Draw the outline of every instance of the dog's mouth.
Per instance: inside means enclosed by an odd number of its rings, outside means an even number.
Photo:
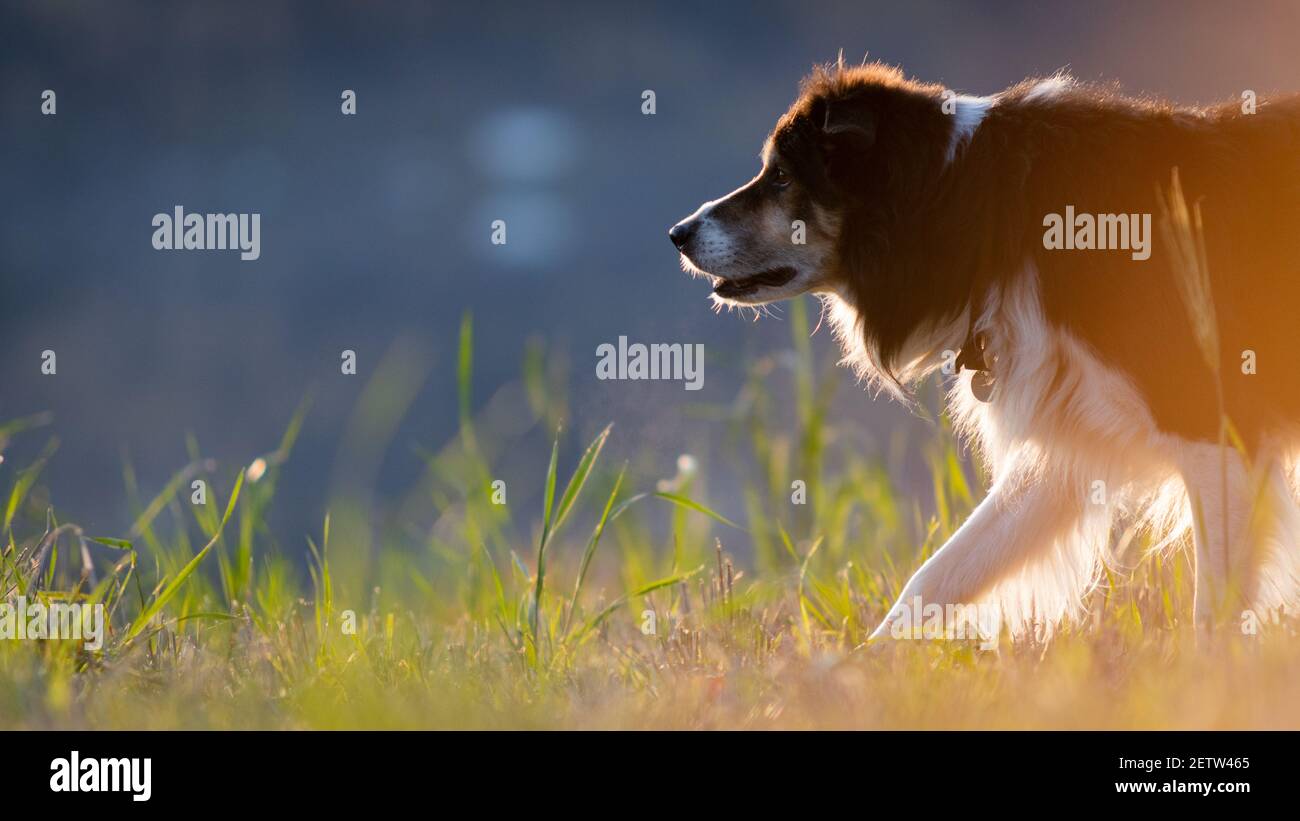
[[[751,275],[734,279],[722,279],[714,286],[713,293],[717,296],[728,299],[741,299],[755,293],[764,288],[778,288],[785,285],[795,278],[797,271],[791,266],[779,266]]]

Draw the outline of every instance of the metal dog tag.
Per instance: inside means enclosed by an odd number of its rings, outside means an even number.
[[[993,392],[995,381],[993,374],[986,370],[979,370],[973,374],[970,385],[973,396],[978,400],[985,403],[989,402]]]

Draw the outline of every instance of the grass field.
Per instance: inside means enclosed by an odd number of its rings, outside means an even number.
[[[618,426],[600,433],[578,459],[563,459],[558,445],[537,469],[544,505],[526,513],[493,502],[493,470],[511,444],[491,428],[491,406],[477,407],[471,382],[473,335],[468,317],[460,332],[460,433],[436,452],[421,452],[426,473],[405,497],[385,504],[378,523],[355,501],[342,496],[300,550],[275,546],[266,521],[307,406],[290,422],[280,446],[243,470],[220,470],[190,441],[190,462],[163,486],[147,493],[127,465],[124,480],[137,505],[127,534],[84,533],[41,502],[41,469],[56,453],[52,445],[32,465],[0,465],[5,504],[0,590],[6,598],[103,604],[110,632],[98,652],[75,641],[0,641],[0,727],[13,728],[1263,728],[1300,727],[1300,658],[1294,620],[1271,626],[1260,636],[1197,637],[1190,625],[1191,576],[1185,552],[1144,558],[1140,539],[1129,542],[1091,602],[1088,623],[1064,629],[1048,645],[1003,643],[996,651],[957,641],[863,643],[911,571],[952,532],[978,499],[980,483],[941,420],[924,448],[933,481],[932,498],[906,499],[881,461],[848,446],[827,413],[837,375],[812,352],[805,304],[796,303],[790,314],[791,348],[746,365],[750,380],[723,415],[732,461],[709,466],[682,459],[678,476],[665,480],[607,458]],[[520,385],[531,429],[556,430],[564,405],[539,349],[529,349]],[[746,479],[742,510],[714,510],[703,477],[730,471]],[[12,437],[40,437],[49,420],[37,417],[0,426],[0,451]],[[370,384],[357,413],[382,413],[383,375]],[[807,505],[791,505],[791,477],[806,477]],[[190,502],[194,478],[208,481],[206,505]],[[773,421],[780,402],[793,403],[794,426]],[[779,400],[770,389],[779,378],[790,384]]]

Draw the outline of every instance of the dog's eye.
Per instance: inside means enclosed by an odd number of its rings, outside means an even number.
[[[771,183],[774,188],[783,189],[789,186],[791,180],[786,171],[778,166],[773,171]]]

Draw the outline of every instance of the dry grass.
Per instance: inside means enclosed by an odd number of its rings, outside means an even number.
[[[1132,542],[1090,600],[1089,621],[1060,632],[1049,645],[1003,643],[996,652],[955,640],[862,644],[912,570],[949,535],[977,500],[975,474],[942,424],[923,446],[933,478],[933,497],[922,501],[900,494],[882,460],[864,455],[827,419],[833,380],[819,380],[801,304],[791,314],[793,349],[754,363],[742,397],[717,412],[747,486],[734,523],[702,502],[705,466],[684,461],[679,475],[657,485],[635,464],[609,470],[603,450],[619,433],[601,433],[566,473],[557,448],[543,477],[541,515],[519,516],[489,500],[492,466],[517,442],[491,433],[494,401],[474,413],[470,399],[472,335],[467,321],[460,340],[461,431],[452,443],[427,457],[427,475],[374,527],[356,500],[341,497],[307,549],[308,570],[271,548],[265,525],[281,467],[289,460],[302,414],[254,472],[221,477],[192,442],[190,463],[150,501],[141,499],[128,541],[92,543],[33,504],[42,461],[11,475],[0,592],[106,604],[112,632],[102,652],[88,652],[76,642],[0,641],[0,727],[184,728],[463,728],[1300,728],[1300,641],[1293,620],[1268,626],[1258,637],[1227,631],[1199,642],[1191,623],[1191,577],[1185,553],[1141,558],[1143,544]],[[536,427],[551,429],[562,411],[542,354],[531,351],[510,411],[528,407]],[[771,388],[788,368],[795,423],[777,423]],[[212,479],[208,506],[188,504],[190,474]],[[31,435],[37,419],[0,428],[0,448],[13,435]],[[808,505],[790,505],[791,476],[808,482]],[[377,378],[368,390],[382,395],[393,387]]]

